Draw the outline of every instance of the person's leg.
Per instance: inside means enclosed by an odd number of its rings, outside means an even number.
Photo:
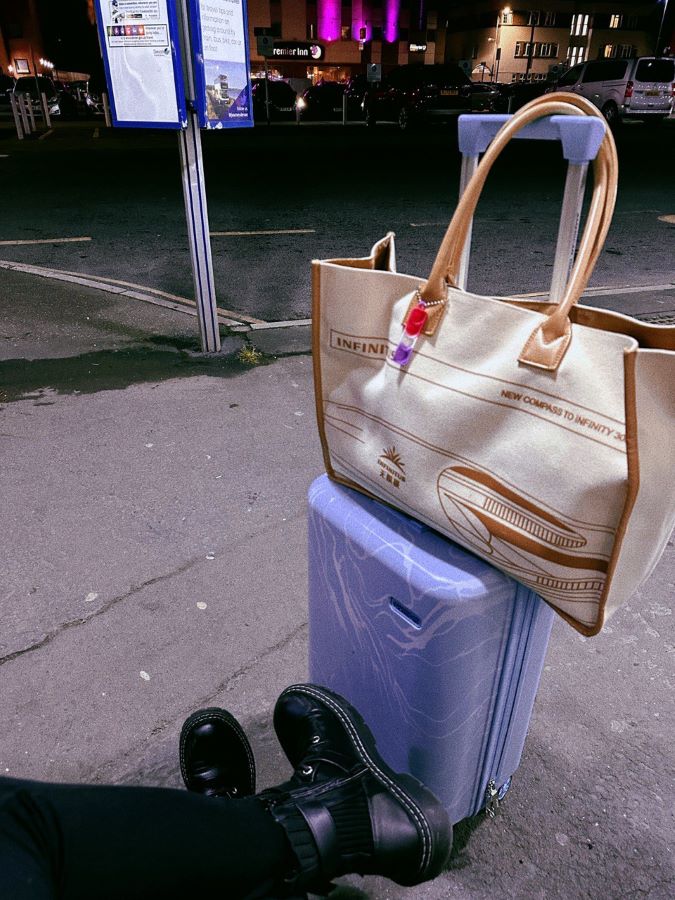
[[[211,799],[182,791],[157,788],[76,786],[0,780],[0,896],[21,900],[91,900],[111,900],[158,897],[164,900],[197,896],[203,892],[235,899],[253,896],[283,876],[294,858],[281,825],[277,824],[260,802],[253,798],[241,800]]]

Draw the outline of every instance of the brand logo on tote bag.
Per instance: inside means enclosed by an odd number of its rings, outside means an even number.
[[[399,488],[401,483],[406,481],[406,477],[404,471],[404,464],[400,456],[397,452],[395,446],[386,448],[378,459],[378,464],[380,468],[380,476],[395,487]]]

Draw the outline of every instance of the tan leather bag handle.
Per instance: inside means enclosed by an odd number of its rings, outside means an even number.
[[[608,128],[593,165],[594,183],[590,206],[577,254],[564,295],[543,323],[537,326],[522,350],[519,361],[536,367],[556,371],[571,341],[570,310],[583,293],[605,241],[615,204],[618,178],[618,160],[612,133]],[[445,295],[446,283],[456,287],[462,252],[471,222],[486,178],[497,157],[516,132],[537,119],[553,115],[577,115],[581,112],[602,118],[602,114],[590,101],[571,93],[562,92],[537,98],[520,109],[499,131],[486,151],[460,200],[440,246],[428,280],[421,292],[422,299],[435,300]]]

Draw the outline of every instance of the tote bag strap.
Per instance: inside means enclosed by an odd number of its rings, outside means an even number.
[[[587,218],[572,271],[561,301],[531,334],[519,357],[520,362],[555,372],[563,358],[571,340],[570,310],[584,291],[608,232],[616,198],[618,174],[618,162],[615,143],[608,127],[599,151],[593,163],[594,185]],[[523,107],[501,128],[486,151],[460,200],[440,246],[428,280],[421,292],[422,300],[436,300],[444,296],[447,283],[456,288],[462,252],[471,221],[488,174],[497,157],[516,132],[537,119],[553,115],[578,115],[582,113],[603,118],[601,112],[589,101],[574,94],[562,92],[537,98]]]

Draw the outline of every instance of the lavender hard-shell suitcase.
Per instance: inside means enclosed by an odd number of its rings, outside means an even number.
[[[359,709],[374,733],[381,755],[394,770],[407,771],[426,783],[444,804],[453,824],[487,807],[491,813],[507,789],[520,760],[544,660],[554,613],[536,594],[410,517],[329,480],[325,474],[314,481],[309,492],[309,678],[340,693]]]

